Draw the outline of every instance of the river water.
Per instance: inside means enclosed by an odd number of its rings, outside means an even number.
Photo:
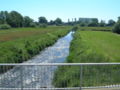
[[[52,84],[53,77],[54,75],[54,71],[55,71],[57,67],[55,66],[23,66],[19,67],[17,66],[12,69],[1,75],[0,76],[0,88],[21,88],[19,87],[28,88],[40,88],[43,87],[41,88],[55,87]],[[23,63],[60,63],[64,62],[66,58],[69,54],[69,49],[71,40],[73,39],[72,35],[74,32],[70,31],[72,32],[70,32],[65,36],[61,38],[53,45],[47,48],[42,51],[37,55],[31,59],[26,62]]]

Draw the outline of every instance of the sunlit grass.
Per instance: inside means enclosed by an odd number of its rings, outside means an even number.
[[[71,28],[72,27],[49,27],[45,28],[23,28],[13,29],[2,31],[4,30],[0,31],[0,63],[17,63],[22,62],[27,60],[38,53],[46,47],[51,45],[60,37],[65,35]]]
[[[71,44],[70,49],[70,53],[66,61],[68,63],[97,63],[110,62],[108,63],[115,62],[120,62],[120,55],[119,57],[120,51],[120,35],[110,32],[94,31],[85,30],[87,31],[81,31],[80,29],[74,34],[74,38]],[[83,67],[83,75],[84,79],[82,87],[83,86],[95,86],[110,85],[111,83],[118,84],[120,81],[119,77],[116,76],[119,74],[119,69],[120,67],[115,65],[113,66],[89,66]],[[75,67],[73,66],[69,66],[69,68],[64,67],[60,67],[56,70],[54,78],[53,83],[55,86],[56,87],[79,87],[80,83],[80,77],[76,77],[76,76],[80,75],[80,67],[73,68]],[[74,76],[74,77],[70,77],[70,76]],[[110,78],[111,76],[112,78],[112,79]],[[64,76],[64,80],[63,78]],[[79,71],[76,71],[77,70]]]

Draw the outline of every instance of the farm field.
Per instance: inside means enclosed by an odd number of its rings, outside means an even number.
[[[86,30],[88,31],[81,31],[80,29],[74,34],[74,38],[72,42],[71,41],[70,53],[66,61],[68,63],[93,63],[98,62],[96,63],[102,62],[100,63],[109,62],[120,62],[120,56],[119,58],[120,48],[120,35],[110,32],[96,31],[92,31]],[[83,86],[89,86],[110,85],[110,81],[111,82],[115,84],[119,84],[117,83],[120,82],[120,80],[117,76],[119,72],[118,68],[120,67],[118,66],[106,66],[108,67],[102,66],[85,66],[83,70],[84,77]],[[53,84],[57,87],[75,87],[80,85],[80,76],[79,78],[80,72],[80,67],[73,67],[71,66],[67,68],[63,67],[61,67],[56,70],[55,79],[53,80]],[[76,79],[72,77],[75,77],[78,76]],[[112,79],[109,78],[112,77]]]
[[[50,26],[52,27],[42,28],[16,28],[12,29],[14,28],[7,30],[0,30],[0,63],[17,63],[22,62],[27,60],[38,53],[46,47],[52,45],[58,38],[63,36],[66,35],[71,28],[72,27],[66,27],[52,26],[54,27]]]

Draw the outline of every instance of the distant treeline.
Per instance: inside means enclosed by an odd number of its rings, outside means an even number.
[[[38,18],[38,21],[34,21],[33,19],[28,16],[22,16],[19,12],[15,11],[8,12],[6,11],[1,11],[0,14],[0,25],[2,25],[3,29],[6,29],[12,27],[32,27],[41,26],[46,27],[46,25],[62,25],[63,23],[61,19],[60,18],[56,18],[56,20],[51,20],[49,23],[48,20],[43,16]]]
[[[102,19],[100,23],[97,18],[79,18],[78,20],[75,18],[70,21],[70,19],[68,19],[68,22],[63,22],[62,19],[58,18],[55,19],[57,20],[50,20],[48,23],[48,19],[47,21],[46,17],[42,16],[43,17],[38,17],[38,21],[34,21],[33,19],[28,16],[24,16],[19,13],[20,12],[14,11],[9,12],[7,11],[0,11],[0,24],[7,24],[11,27],[33,27],[38,26],[53,25],[74,25],[79,24],[81,26],[113,26],[115,23],[115,21],[111,19],[111,20],[108,21],[108,23],[105,23],[104,19],[103,21]]]
[[[0,29],[8,29],[12,27],[16,27],[14,28],[19,27],[46,27],[48,25],[54,25],[58,26],[65,25],[70,25],[74,26],[76,25],[82,27],[86,26],[89,27],[97,27],[114,26],[113,31],[113,32],[120,33],[120,17],[118,17],[118,21],[116,23],[114,20],[110,19],[108,22],[107,24],[104,20],[102,20],[99,22],[100,21],[96,18],[81,18],[77,19],[75,18],[70,21],[70,19],[68,19],[68,22],[63,22],[61,18],[57,18],[54,20],[52,20],[48,21],[45,16],[38,17],[38,21],[34,21],[33,19],[28,16],[24,16],[19,13],[20,12],[14,11],[9,12],[5,11],[0,11]]]
[[[116,22],[114,20],[110,19],[107,24],[104,20],[102,20],[99,22],[100,21],[96,18],[79,18],[78,21],[75,17],[74,20],[73,18],[71,22],[69,18],[68,20],[68,24],[71,25],[76,25],[76,24],[81,26],[82,27],[86,26],[90,27],[94,27],[98,26],[102,27],[109,26],[113,26]]]

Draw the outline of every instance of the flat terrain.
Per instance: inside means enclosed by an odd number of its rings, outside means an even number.
[[[42,28],[14,28],[6,30],[0,30],[0,42],[7,41],[15,40],[18,39],[32,36],[41,35],[52,32],[55,32],[56,30],[60,31],[58,30],[63,30],[68,28],[69,29],[71,28],[69,27],[63,27],[65,26],[61,27],[54,27],[50,26],[52,27]]]
[[[120,35],[110,32],[93,31],[80,31],[80,35],[83,40],[90,48],[95,50],[95,51],[103,54],[110,59],[110,62],[120,62],[120,53],[119,55],[120,51],[120,41],[119,43],[120,39]]]

